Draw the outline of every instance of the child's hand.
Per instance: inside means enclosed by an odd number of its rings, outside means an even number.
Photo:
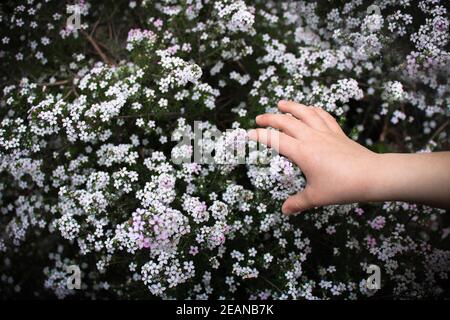
[[[322,109],[303,105],[292,102],[280,101],[278,106],[281,112],[292,114],[266,114],[258,116],[256,120],[258,125],[281,130],[256,129],[249,132],[249,138],[275,148],[279,153],[289,158],[300,167],[307,179],[307,184],[304,190],[288,198],[281,207],[284,214],[296,213],[311,208],[325,205],[358,202],[396,200],[420,202],[449,208],[450,190],[450,153],[446,152],[427,154],[377,154],[360,145],[347,137],[333,117]]]
[[[256,118],[257,125],[275,128],[282,131],[262,129],[253,130],[249,132],[250,139],[257,140],[262,143],[272,146],[280,153],[290,159],[300,167],[307,179],[307,185],[304,191],[298,193],[288,198],[283,205],[282,209],[283,213],[288,214],[296,213],[310,208],[325,205],[361,201],[369,191],[368,179],[369,169],[377,160],[376,154],[358,144],[346,136],[334,118],[321,108],[309,107],[292,102],[279,101],[278,106],[281,112],[292,114],[267,114],[261,115]]]

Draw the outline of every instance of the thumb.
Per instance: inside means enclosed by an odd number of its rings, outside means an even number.
[[[310,189],[306,188],[305,187],[304,191],[299,192],[296,194],[289,197],[283,204],[282,209],[282,213],[286,215],[291,215],[297,213],[299,213],[303,211],[314,207],[314,205],[311,200],[310,193]]]

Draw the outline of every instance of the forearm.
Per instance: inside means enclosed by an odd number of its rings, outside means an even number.
[[[378,154],[375,158],[374,166],[375,166],[371,179],[373,181],[372,186],[369,190],[369,201],[402,201],[419,203],[449,209],[450,207],[450,152],[437,152],[435,153],[397,154]]]

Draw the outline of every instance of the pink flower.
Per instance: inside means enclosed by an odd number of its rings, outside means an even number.
[[[366,242],[368,248],[372,248],[376,247],[377,243],[375,238],[371,236],[368,236],[365,238]]]
[[[195,256],[199,251],[197,246],[191,246],[189,252],[191,255]]]
[[[386,222],[386,221],[385,217],[381,216],[377,216],[370,222],[369,223],[369,224],[373,229],[378,230],[382,229],[384,226]]]
[[[160,19],[158,19],[153,22],[153,23],[155,27],[159,28],[163,26],[163,21]]]

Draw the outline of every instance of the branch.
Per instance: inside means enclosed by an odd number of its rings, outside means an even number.
[[[101,49],[95,40],[92,36],[83,31],[83,33],[87,39],[91,44],[94,48],[98,55],[100,56],[104,63],[109,64],[113,64],[108,58],[105,54]]]
[[[433,141],[445,128],[449,125],[450,121],[450,119],[446,119],[448,120],[442,124],[434,133],[431,137],[430,140],[431,141]]]

